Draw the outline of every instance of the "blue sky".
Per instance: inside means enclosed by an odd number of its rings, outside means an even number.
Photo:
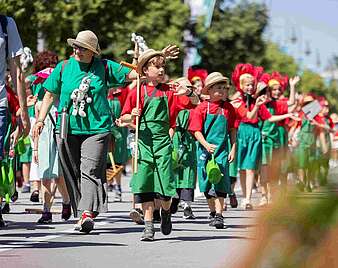
[[[266,33],[266,37],[280,44],[286,52],[290,54],[299,60],[302,58],[303,66],[314,70],[320,72],[328,66],[328,62],[334,54],[338,56],[338,0],[256,0],[256,2],[265,2],[270,9],[270,23]],[[298,42],[294,45],[290,40],[293,32],[297,35]],[[308,57],[304,53],[307,46],[307,42],[312,53]],[[317,53],[319,56],[321,65],[317,67]]]

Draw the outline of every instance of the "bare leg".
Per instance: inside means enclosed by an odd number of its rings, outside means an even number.
[[[29,163],[22,163],[22,176],[24,181],[24,185],[30,185],[29,179],[30,177],[30,169],[31,163],[27,162]]]
[[[246,196],[246,172],[245,170],[241,170],[240,173],[240,182],[243,195],[244,199]]]
[[[207,199],[207,201],[209,208],[210,212],[214,212],[216,211],[215,202],[215,198],[209,198],[211,199]]]
[[[55,179],[55,182],[60,193],[62,197],[64,205],[65,204],[69,204],[70,200],[69,196],[64,179],[63,177],[58,177],[60,178]]]
[[[218,197],[214,199],[214,201],[217,215],[218,214],[222,214],[224,205],[224,198],[222,197]]]
[[[253,184],[255,176],[255,170],[246,170],[246,197],[247,201],[251,203],[251,199],[252,193]]]
[[[160,205],[161,203],[162,208],[167,211],[170,209],[171,204],[171,200],[167,201],[161,200]],[[156,199],[155,200],[156,202]]]
[[[153,217],[154,203],[153,201],[149,202],[142,203],[142,208],[144,212],[144,220],[148,222],[152,222],[153,221]]]
[[[43,208],[44,212],[49,212],[51,207],[51,180],[49,179],[44,179],[43,181],[42,179],[41,188],[42,194]]]

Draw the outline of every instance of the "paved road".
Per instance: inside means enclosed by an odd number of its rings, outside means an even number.
[[[182,210],[173,216],[173,232],[168,236],[163,236],[159,230],[159,224],[155,225],[157,229],[155,242],[148,243],[139,241],[143,227],[135,224],[129,219],[129,212],[131,205],[131,194],[126,191],[123,195],[124,202],[120,203],[109,202],[109,212],[101,215],[97,219],[94,231],[88,235],[80,234],[73,230],[74,219],[64,223],[60,219],[60,214],[53,215],[54,224],[44,225],[35,224],[40,215],[24,213],[25,208],[40,207],[42,205],[33,205],[29,200],[29,194],[21,194],[19,200],[11,206],[11,214],[4,216],[8,224],[7,228],[0,231],[0,267],[35,267],[73,267],[96,267],[103,266],[126,267],[219,267],[225,265],[229,267],[236,267],[236,263],[244,250],[254,241],[255,222],[258,211],[244,211],[240,209],[230,209],[224,213],[226,228],[222,230],[217,230],[208,226],[208,210],[204,198],[198,198],[193,206],[196,220],[182,220]],[[129,177],[124,177],[124,189],[128,189]],[[60,198],[56,198],[55,210],[60,210]],[[113,200],[111,193],[109,200]]]

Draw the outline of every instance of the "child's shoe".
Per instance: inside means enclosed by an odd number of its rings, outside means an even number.
[[[186,219],[195,219],[195,217],[192,210],[190,206],[186,206],[184,209],[183,214],[183,218]]]
[[[171,215],[170,210],[167,211],[163,209],[161,209],[161,225],[160,227],[162,234],[167,235],[169,235],[171,232],[172,228]]]
[[[155,232],[153,223],[151,222],[145,222],[145,228],[141,237],[141,241],[153,241],[154,239]]]
[[[218,212],[215,216],[214,221],[214,225],[216,228],[217,229],[223,229],[224,227],[224,219],[222,215],[223,214],[218,214]]]
[[[230,203],[231,207],[233,208],[237,208],[238,206],[238,201],[235,193],[229,195]]]
[[[39,224],[48,224],[52,223],[52,213],[50,212],[43,212],[43,213],[41,217],[37,222]]]

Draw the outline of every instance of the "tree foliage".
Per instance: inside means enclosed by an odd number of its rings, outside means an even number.
[[[210,71],[220,71],[229,76],[237,63],[249,62],[256,65],[260,65],[264,62],[265,47],[265,43],[262,37],[263,32],[267,24],[268,20],[267,10],[264,4],[250,3],[246,1],[242,1],[237,5],[224,8],[223,1],[216,1],[216,5],[214,11],[211,25],[209,29],[203,28],[202,23],[198,23],[197,31],[201,37],[202,47],[200,50],[203,65]]]
[[[106,0],[38,0],[33,1],[17,0],[0,0],[0,10],[4,13],[14,17],[16,21],[25,46],[30,46],[32,50],[36,50],[38,32],[41,32],[47,43],[47,48],[56,51],[61,57],[69,54],[71,50],[66,44],[67,37],[75,37],[78,31],[86,29],[90,29],[98,35],[101,48],[105,57],[110,57],[117,60],[128,59],[126,51],[133,48],[130,38],[131,32],[136,32],[144,36],[149,46],[155,49],[161,49],[170,43],[175,44],[182,48],[182,32],[189,18],[189,8],[179,0],[168,1],[162,0],[138,0],[130,1],[116,0],[112,1]],[[170,65],[170,71],[177,73],[181,73],[181,68],[182,64],[174,64]]]

